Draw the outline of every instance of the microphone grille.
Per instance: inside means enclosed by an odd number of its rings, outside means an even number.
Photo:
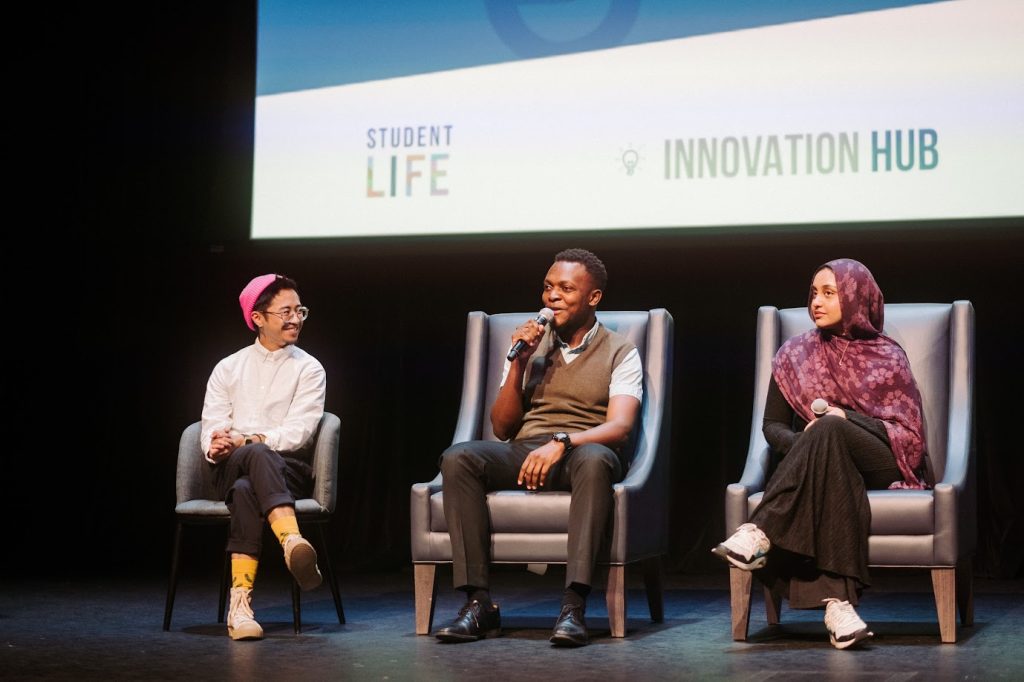
[[[554,314],[553,310],[547,307],[544,307],[539,311],[538,316],[539,318],[543,318],[545,324],[550,322],[553,318]],[[538,318],[538,322],[540,321]]]
[[[811,409],[814,414],[819,416],[824,414],[828,408],[828,402],[821,398],[816,398],[811,404]]]

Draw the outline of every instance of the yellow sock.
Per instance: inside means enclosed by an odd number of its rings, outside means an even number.
[[[297,519],[295,516],[290,515],[280,517],[271,524],[271,528],[274,534],[283,546],[288,535],[293,534],[299,534]]]
[[[258,565],[258,560],[247,558],[232,558],[231,562],[232,578],[232,588],[242,587],[251,590],[253,587]]]

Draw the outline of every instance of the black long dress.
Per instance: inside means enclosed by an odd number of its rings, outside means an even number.
[[[902,479],[882,421],[847,409],[847,419],[834,416],[821,417],[812,429],[805,431],[806,422],[795,413],[782,394],[773,378],[769,389],[763,421],[763,432],[776,457],[781,457],[766,486],[764,497],[749,519],[768,535],[772,545],[766,566],[755,573],[778,596],[786,597],[791,608],[820,608],[824,598],[835,597],[857,605],[860,591],[869,584],[868,548],[871,514],[866,489],[886,489],[890,483]]]

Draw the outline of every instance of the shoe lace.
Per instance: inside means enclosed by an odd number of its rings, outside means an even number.
[[[231,605],[230,610],[235,620],[243,619],[250,620],[254,620],[254,615],[248,598],[248,594],[243,590],[232,590],[231,601]]]
[[[853,607],[849,602],[842,601],[830,601],[826,611],[826,625],[834,632],[843,632],[860,629],[866,627],[865,623],[860,619]]]
[[[584,614],[584,607],[578,605],[566,604],[561,607],[559,619],[563,618],[567,615],[571,614],[575,614],[578,618],[582,618]]]
[[[761,549],[761,535],[756,527],[750,524],[743,524],[729,541],[734,546],[734,550],[738,550],[746,556],[755,556]]]

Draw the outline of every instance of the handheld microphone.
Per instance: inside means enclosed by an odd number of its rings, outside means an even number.
[[[816,398],[811,404],[811,409],[816,418],[823,416],[826,413],[829,406],[827,402],[822,398]]]
[[[553,317],[554,313],[550,308],[545,307],[539,311],[537,315],[533,320],[542,327],[546,326],[550,322]],[[506,357],[507,361],[512,361],[520,352],[526,348],[527,344],[524,340],[520,339],[512,346]]]

